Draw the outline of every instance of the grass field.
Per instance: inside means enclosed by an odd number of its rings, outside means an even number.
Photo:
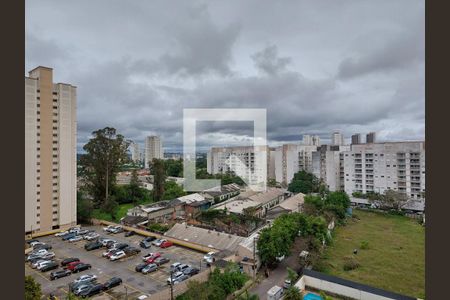
[[[358,210],[354,210],[354,215],[358,216],[359,220],[354,218],[346,225],[336,229],[333,243],[327,248],[318,268],[322,272],[405,295],[421,298],[425,298],[425,228],[413,220],[406,217],[382,214]],[[347,271],[343,269],[345,257],[355,256],[360,266],[353,270]],[[368,249],[361,249],[361,244],[365,240],[368,244]],[[353,249],[358,249],[358,253],[353,256]]]

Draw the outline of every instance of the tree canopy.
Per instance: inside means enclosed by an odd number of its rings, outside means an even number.
[[[25,276],[25,300],[40,300],[42,296],[41,285],[37,282],[36,282],[34,278],[30,276]]]
[[[117,133],[115,128],[108,127],[92,132],[93,137],[82,148],[87,152],[80,157],[81,174],[86,186],[93,197],[94,206],[98,208],[106,201],[115,185],[117,172],[120,171],[121,166],[128,161],[127,150],[129,142],[125,140],[123,136]]]
[[[320,182],[318,178],[313,174],[305,171],[300,171],[296,173],[295,173],[293,178],[289,184],[287,189],[291,192],[296,193],[300,193],[309,194],[315,192],[319,192],[320,186]]]

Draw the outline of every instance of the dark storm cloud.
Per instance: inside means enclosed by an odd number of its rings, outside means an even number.
[[[78,144],[80,149],[94,130],[112,125],[128,138],[143,144],[146,135],[160,134],[168,150],[181,149],[183,108],[266,108],[269,143],[298,142],[303,134],[316,134],[326,141],[334,130],[340,130],[348,137],[355,132],[377,131],[380,140],[424,139],[424,1],[339,1],[287,1],[282,4],[272,1],[177,1],[170,3],[163,1],[42,1],[27,1],[26,18],[26,72],[39,64],[53,67],[55,81],[72,83],[78,87]],[[211,122],[198,126],[197,144],[205,149],[212,145],[233,145],[250,143],[253,126],[247,122]]]

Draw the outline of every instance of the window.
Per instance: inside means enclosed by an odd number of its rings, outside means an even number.
[[[37,158],[40,158],[40,154],[37,154]]]
[[[38,102],[37,107],[40,107],[40,104]]]
[[[54,156],[53,154],[53,158],[57,158],[57,157],[56,153]]]
[[[40,122],[40,118],[39,119],[38,117],[37,122]]]
[[[52,126],[53,130],[57,130],[57,126],[53,126],[53,128]]]
[[[57,95],[57,92],[54,92],[51,94],[56,95]]]
[[[54,165],[58,164],[58,162],[52,162],[53,166]]]
[[[53,186],[57,186],[58,184],[57,183],[53,183]]]
[[[40,184],[37,184],[36,187],[40,187]]]
[[[40,191],[37,191],[37,195],[40,195]]]
[[[40,89],[37,89],[38,94],[40,91]]]
[[[57,137],[57,134],[53,134],[53,137]]]
[[[53,116],[57,116],[58,114],[57,113],[53,113]]]
[[[40,214],[39,213],[35,216],[40,217]]]
[[[53,109],[57,109],[57,106],[53,106]]]
[[[53,120],[53,123],[57,123],[57,120]]]

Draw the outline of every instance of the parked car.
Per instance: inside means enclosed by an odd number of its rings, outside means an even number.
[[[191,276],[195,275],[199,273],[199,269],[193,267],[189,267],[185,269],[184,268],[183,273],[186,275]]]
[[[165,257],[159,257],[155,259],[154,262],[155,263],[159,266],[169,262],[170,260],[169,258]]]
[[[103,288],[105,290],[107,290],[119,285],[122,284],[122,279],[118,277],[113,277],[104,283]]]
[[[167,282],[168,285],[170,285],[176,281],[177,281],[177,279],[183,276],[187,276],[185,275],[181,272],[178,271],[178,272],[173,273],[171,277],[168,277]]]
[[[143,240],[139,243],[139,246],[145,249],[147,249],[151,247],[151,243],[150,241],[146,241],[145,239]]]
[[[122,250],[128,247],[129,247],[129,245],[125,243],[117,243],[113,245],[114,250],[115,249]]]
[[[135,232],[133,231],[129,231],[125,232],[124,236],[127,237],[129,237],[135,235]]]
[[[32,247],[34,247],[34,246],[39,244],[43,244],[43,243],[37,240],[33,241],[32,241],[28,244]]]
[[[177,262],[176,262],[174,263],[170,266],[170,271],[172,272],[177,271],[179,265],[180,267],[181,263]]]
[[[76,288],[74,288],[73,293],[77,296],[78,296],[83,292],[89,289],[96,284],[92,282],[88,282],[90,283],[83,283],[79,285],[78,284]]]
[[[77,242],[82,240],[84,238],[81,236],[75,236],[71,238],[67,241],[72,242]]]
[[[123,250],[119,250],[119,251],[113,254],[108,258],[112,261],[113,261],[117,260],[126,256],[126,254]]]
[[[77,282],[79,283],[71,282],[69,285],[69,291],[72,292],[73,292],[81,286],[86,285],[92,285],[97,282],[96,278],[95,278],[88,282]]]
[[[160,244],[160,248],[167,248],[173,246],[173,243],[169,241],[165,241]]]
[[[74,226],[76,227],[72,227],[68,229],[69,233],[75,233],[80,231],[81,229],[81,227],[79,226]]]
[[[152,244],[159,247],[164,241],[167,241],[164,239],[157,239],[153,241]]]
[[[176,278],[173,282],[173,284],[177,284],[189,278],[189,276],[184,274]]]
[[[147,266],[148,264],[144,262],[145,263],[141,263],[137,265],[136,264],[135,271],[137,272],[141,272],[143,268]]]
[[[79,258],[71,257],[72,258],[67,258],[62,260],[61,262],[61,266],[65,266],[70,263],[75,262],[79,262],[80,260]]]
[[[80,261],[75,261],[71,262],[67,264],[66,263],[65,269],[67,269],[73,272],[75,268],[78,264],[82,264],[82,262]]]
[[[115,234],[123,232],[123,227],[119,225],[118,225],[114,227],[108,232]]]
[[[82,236],[90,233],[91,232],[93,231],[91,230],[86,229],[82,229],[78,231],[77,234],[78,235]]]
[[[84,274],[86,275],[82,275],[73,281],[75,283],[85,282],[89,282],[93,281],[97,279],[97,276],[92,274]]]
[[[205,256],[204,254],[203,260],[210,264],[213,263],[214,259],[215,252],[208,252]]]
[[[64,236],[64,235],[69,233],[69,231],[62,231],[60,232],[59,232],[54,235],[55,237],[59,237]]]
[[[88,243],[84,245],[85,250],[89,251],[101,248],[103,246],[102,243],[101,243],[97,241],[93,241],[93,242]]]
[[[90,297],[94,295],[98,294],[102,292],[104,288],[103,284],[98,283],[98,284],[93,285],[90,287],[91,288],[85,289],[78,294],[80,296],[83,298]]]
[[[176,270],[182,272],[184,272],[184,270],[190,267],[189,265],[185,264],[181,264],[177,266]]]
[[[89,241],[93,240],[99,237],[100,235],[98,233],[94,232],[91,232],[83,236],[83,238]]]
[[[62,240],[63,240],[65,241],[70,239],[76,236],[76,233],[74,232],[70,233],[69,233],[62,236]]]
[[[57,267],[58,269],[59,264],[57,262],[53,261],[51,262],[46,264],[41,268],[40,269],[41,272],[45,272],[56,269]]]
[[[162,255],[158,252],[151,252],[147,254],[142,257],[143,261],[147,261],[148,259],[153,257],[154,258],[160,257]]]
[[[51,260],[41,259],[43,260],[39,260],[32,264],[32,268],[40,270],[42,267],[49,263],[54,262]]]
[[[37,259],[35,259],[31,261],[30,262],[31,269],[32,267],[33,269],[37,268],[38,265],[43,262],[50,261],[45,259],[39,258]]]
[[[112,255],[119,251],[120,251],[122,250],[114,249],[110,249],[102,253],[102,257],[104,257],[108,258]]]
[[[117,241],[113,240],[110,240],[106,242],[105,247],[109,249],[113,248],[116,243],[117,245]]]
[[[90,264],[80,263],[78,264],[74,267],[72,271],[73,273],[77,273],[85,270],[91,269],[92,266]]]
[[[37,244],[39,245],[35,245],[33,248],[33,250],[37,250],[42,249],[48,250],[52,249],[52,246],[48,244]]]
[[[159,253],[155,253],[152,257],[151,255],[148,259],[147,257],[146,262],[149,263],[154,263],[155,260],[159,257],[160,257],[160,254]]]
[[[140,271],[144,274],[147,274],[158,270],[158,266],[156,264],[152,263],[147,265]]]
[[[37,250],[32,250],[34,251],[30,252],[29,256],[34,255],[43,255],[49,252],[47,251],[49,250],[43,249],[35,249]]]
[[[105,227],[104,226],[103,231],[110,232],[110,230],[114,228],[116,226],[113,225],[109,225]]]
[[[41,245],[45,245],[45,243],[37,241],[38,242],[33,242],[29,245],[32,247],[34,248],[32,249],[37,249],[35,248]]]
[[[291,280],[290,279],[286,279],[283,284],[283,288],[286,289],[290,288],[291,284]]]
[[[66,269],[62,269],[62,270],[55,271],[50,273],[50,279],[53,280],[68,276],[71,274],[71,271]]]
[[[30,240],[26,240],[26,243],[30,245],[31,247],[31,243],[35,242],[39,242],[39,240],[37,239],[28,239]]]
[[[130,256],[135,255],[141,252],[141,250],[137,248],[133,247],[126,247],[128,248],[124,248],[123,250],[126,254]]]

